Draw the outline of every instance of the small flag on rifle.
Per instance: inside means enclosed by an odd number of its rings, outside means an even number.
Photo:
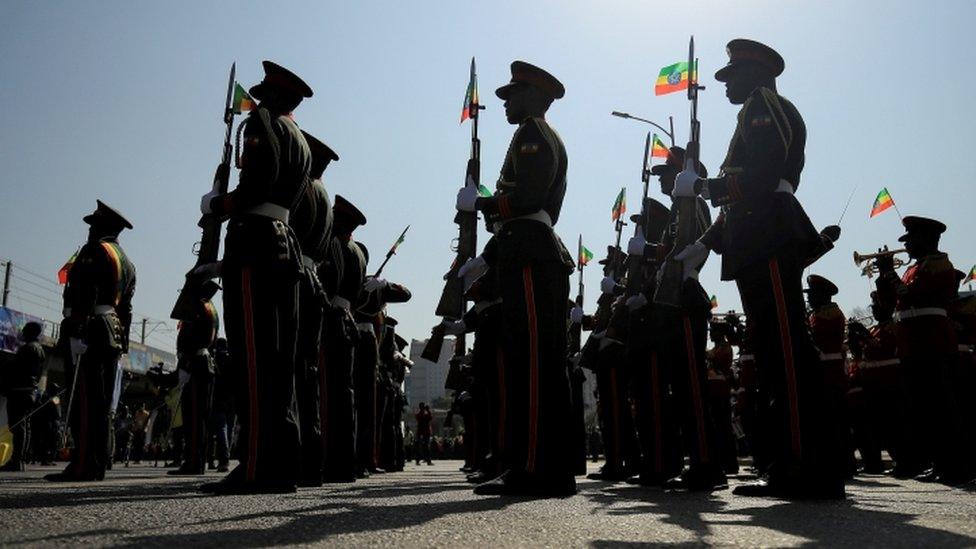
[[[78,250],[70,256],[70,257],[59,271],[57,275],[59,284],[64,286],[67,282],[70,270],[78,255]]]
[[[626,211],[626,188],[624,187],[617,196],[613,205],[612,212],[612,220],[617,221],[622,218]]]
[[[876,197],[869,217],[871,218],[894,206],[895,204],[890,194],[886,188],[883,188]]]
[[[255,108],[256,104],[254,100],[242,86],[237,82],[235,82],[232,109],[235,114],[241,114],[252,110]]]
[[[579,256],[578,261],[580,266],[586,266],[592,259],[594,257],[593,252],[588,249],[584,246],[580,245]]]
[[[478,188],[478,192],[481,197],[485,197],[487,198],[493,196],[493,193],[485,186],[479,183]]]
[[[655,157],[667,159],[671,153],[668,148],[661,140],[656,134],[653,135],[652,144],[651,157],[654,158]]]
[[[717,299],[715,295],[712,295],[710,299],[711,309],[717,309],[719,305]]]
[[[474,118],[479,107],[479,100],[477,84],[477,78],[475,70],[475,62],[473,57],[472,59],[471,69],[468,87],[467,87],[462,108],[460,123],[462,123],[466,120]]]
[[[689,83],[689,63],[685,61],[667,66],[661,69],[655,85],[655,95],[664,95],[674,92],[688,89]]]
[[[966,282],[969,282],[976,281],[976,265],[974,265],[971,269],[968,275],[967,274]]]

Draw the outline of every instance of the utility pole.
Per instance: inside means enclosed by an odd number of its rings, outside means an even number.
[[[146,336],[146,332],[147,318],[143,318],[142,320],[141,327],[141,338],[140,343],[144,345],[145,345]]]
[[[8,302],[8,298],[10,290],[10,281],[12,265],[12,262],[8,260],[5,266],[5,273],[3,287],[2,302],[2,306],[6,309]]]

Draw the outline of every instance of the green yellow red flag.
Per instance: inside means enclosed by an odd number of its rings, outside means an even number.
[[[253,110],[256,106],[254,99],[249,94],[238,82],[235,82],[232,109],[235,114],[241,114]]]
[[[626,211],[626,189],[624,186],[615,199],[612,209],[612,220],[617,221],[622,218]]]
[[[578,261],[580,266],[585,266],[591,261],[594,256],[593,252],[591,251],[581,244],[580,243],[580,247]]]
[[[655,133],[653,136],[652,143],[651,158],[655,157],[667,159],[669,157],[670,153],[668,148],[658,136]]]
[[[966,281],[969,282],[976,281],[976,265],[974,265],[971,269],[967,277]]]
[[[475,70],[475,62],[473,57],[472,59],[471,70],[469,79],[469,83],[465,93],[460,122],[461,123],[474,117],[479,107],[479,99],[477,83],[477,78]]]
[[[78,255],[77,249],[76,252],[72,254],[66,262],[58,272],[57,275],[59,285],[66,285],[69,273],[69,272]]]
[[[894,206],[895,204],[890,194],[886,188],[883,188],[877,196],[874,202],[869,218],[871,218]]]
[[[718,302],[716,296],[713,294],[710,299],[711,309],[716,309],[718,306]]]
[[[662,68],[660,72],[654,88],[655,95],[664,95],[674,92],[688,89],[690,72],[688,61],[673,64]]]

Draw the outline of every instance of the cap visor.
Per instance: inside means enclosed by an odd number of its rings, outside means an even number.
[[[514,82],[511,82],[498,88],[495,92],[496,96],[502,100],[506,100],[509,96],[514,88],[518,84]]]
[[[732,71],[734,65],[730,64],[720,69],[715,73],[714,78],[718,81],[723,82],[727,82],[728,78]]]

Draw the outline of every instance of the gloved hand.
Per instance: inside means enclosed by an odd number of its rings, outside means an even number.
[[[628,243],[627,252],[630,255],[639,257],[643,256],[647,242],[642,235],[636,235],[630,239]]]
[[[388,283],[385,279],[373,277],[369,277],[364,281],[363,289],[367,292],[371,292],[381,288],[387,287]]]
[[[602,279],[600,287],[601,287],[601,292],[605,294],[612,294],[617,285],[615,280],[611,276],[607,276]]]
[[[894,271],[894,254],[887,254],[877,257],[874,261],[874,263],[880,273],[885,273]],[[884,251],[880,248],[877,252],[881,253]]]
[[[694,197],[698,194],[695,191],[695,185],[699,178],[698,174],[689,166],[685,166],[687,167],[676,176],[672,196],[676,198],[681,197]]]
[[[87,345],[82,339],[73,337],[69,339],[70,346],[70,350],[74,362],[77,363],[77,359],[87,351]]]
[[[441,324],[444,329],[444,333],[447,335],[459,335],[465,333],[466,329],[466,323],[462,320],[454,321],[444,319]]]
[[[831,242],[836,242],[839,238],[841,234],[841,228],[836,225],[830,225],[822,229],[820,233],[821,237],[825,238]]]
[[[697,279],[698,274],[697,269],[707,258],[709,250],[703,243],[697,241],[687,247],[674,257],[675,260],[682,262],[684,279],[692,278]]]
[[[201,197],[200,208],[201,214],[206,215],[213,213],[211,203],[214,198],[221,194],[216,191],[212,190]]]
[[[570,315],[569,315],[571,323],[576,324],[581,324],[584,316],[583,308],[576,304],[570,311]]]
[[[475,212],[475,203],[479,195],[476,187],[468,185],[458,191],[456,205],[457,210],[468,212]]]
[[[200,277],[205,280],[207,280],[220,277],[222,273],[222,262],[218,261],[216,262],[206,263],[194,269],[193,274]]]
[[[488,265],[481,255],[470,259],[458,269],[457,276],[460,278],[465,278],[466,284],[468,280],[474,280],[481,276],[488,270]]]
[[[629,311],[635,311],[642,308],[648,304],[648,301],[646,297],[643,293],[639,293],[627,299],[626,304]]]

